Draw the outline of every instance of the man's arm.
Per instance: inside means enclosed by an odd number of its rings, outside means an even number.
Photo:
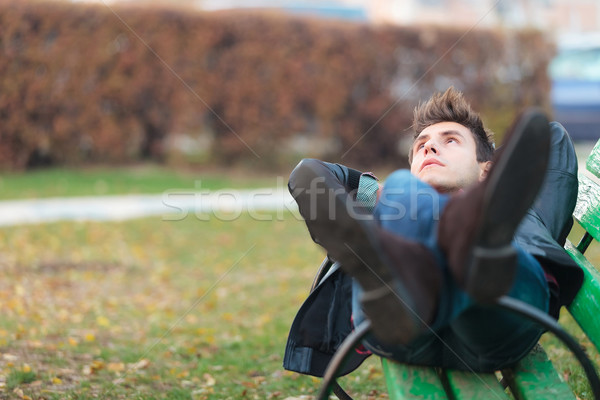
[[[360,171],[338,164],[330,163],[315,159],[303,159],[295,168],[291,173],[288,185],[290,192],[294,197],[302,192],[306,192],[310,187],[304,187],[307,183],[300,183],[304,181],[298,178],[302,176],[304,170],[309,168],[322,171],[323,177],[325,179],[335,179],[350,192],[357,190],[359,186],[359,182],[362,174]]]

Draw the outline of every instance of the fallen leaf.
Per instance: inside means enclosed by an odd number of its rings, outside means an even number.
[[[217,383],[216,382],[215,378],[211,375],[207,373],[206,372],[203,376],[203,377],[205,381],[205,386],[213,386]]]
[[[183,371],[179,373],[178,373],[176,377],[179,379],[188,377],[189,375],[189,371],[185,370],[186,371]]]
[[[136,370],[143,369],[147,368],[150,364],[150,361],[146,359],[142,359],[137,362],[129,365],[131,369]]]
[[[107,370],[116,373],[121,372],[125,370],[125,364],[121,362],[117,363],[112,362],[107,364]]]
[[[90,375],[104,368],[105,365],[103,361],[97,360],[95,361],[94,361],[90,364],[84,366],[83,369],[83,374],[86,375]]]

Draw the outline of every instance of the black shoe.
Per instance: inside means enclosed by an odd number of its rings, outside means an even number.
[[[513,237],[518,226],[535,199],[543,182],[549,157],[550,133],[548,120],[540,111],[530,110],[521,116],[505,138],[504,145],[495,158],[487,178],[450,199],[442,215],[438,232],[438,241],[442,250],[447,256],[451,272],[459,284],[476,300],[482,302],[491,302],[510,290],[516,270],[516,251],[512,244]]]

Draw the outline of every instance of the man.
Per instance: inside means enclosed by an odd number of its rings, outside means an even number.
[[[372,352],[407,363],[482,371],[498,370],[515,362],[528,353],[543,332],[541,328],[506,311],[488,306],[499,296],[509,294],[557,317],[560,306],[570,302],[581,285],[583,273],[561,248],[572,225],[571,216],[577,195],[576,160],[571,142],[563,128],[557,123],[549,124],[544,115],[536,111],[526,112],[509,131],[501,149],[495,153],[491,136],[459,92],[452,88],[416,108],[414,118],[415,139],[409,155],[410,171],[395,171],[381,188],[373,176],[339,165],[304,159],[291,174],[289,187],[314,241],[323,246],[340,267],[310,296],[292,325],[283,367],[300,372],[321,376],[327,361],[353,325],[367,317],[371,320],[373,335],[364,341],[365,347]],[[344,373],[355,368],[365,356],[356,356]]]

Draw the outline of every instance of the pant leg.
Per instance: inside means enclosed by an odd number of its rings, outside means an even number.
[[[447,263],[436,241],[439,218],[448,200],[448,196],[439,194],[435,190],[406,171],[397,171],[389,177],[385,184],[378,204],[375,210],[375,216],[383,228],[423,244],[433,252],[444,277],[440,302],[437,315],[431,329],[420,336],[407,346],[383,346],[370,336],[364,344],[375,353],[408,363],[464,369],[489,370],[522,357],[538,340],[542,330],[505,311],[475,304],[468,294],[459,287],[451,276]],[[519,249],[518,266],[515,282],[509,294],[546,311],[548,302],[548,292],[543,272],[536,259]],[[355,322],[360,323],[364,318],[358,299],[360,295],[360,286],[354,285],[353,310]]]
[[[473,304],[466,308],[456,319],[450,322],[442,337],[448,346],[443,346],[444,356],[443,362],[446,366],[459,369],[472,369],[484,371],[495,370],[511,365],[526,355],[537,342],[544,331],[542,327],[531,321],[508,311],[492,306]],[[509,292],[508,296],[522,301],[548,313],[549,301],[549,291],[543,270],[536,258],[517,247],[517,270],[514,282]]]
[[[441,215],[449,199],[448,195],[438,193],[434,188],[415,177],[407,170],[399,170],[390,175],[386,181],[381,193],[379,201],[375,208],[374,213],[375,218],[383,229],[423,244],[432,252],[443,275],[441,298],[437,316],[433,324],[434,329],[447,325],[448,321],[453,319],[468,306],[472,304],[470,297],[458,287],[451,275],[447,261],[437,243],[437,231]]]

